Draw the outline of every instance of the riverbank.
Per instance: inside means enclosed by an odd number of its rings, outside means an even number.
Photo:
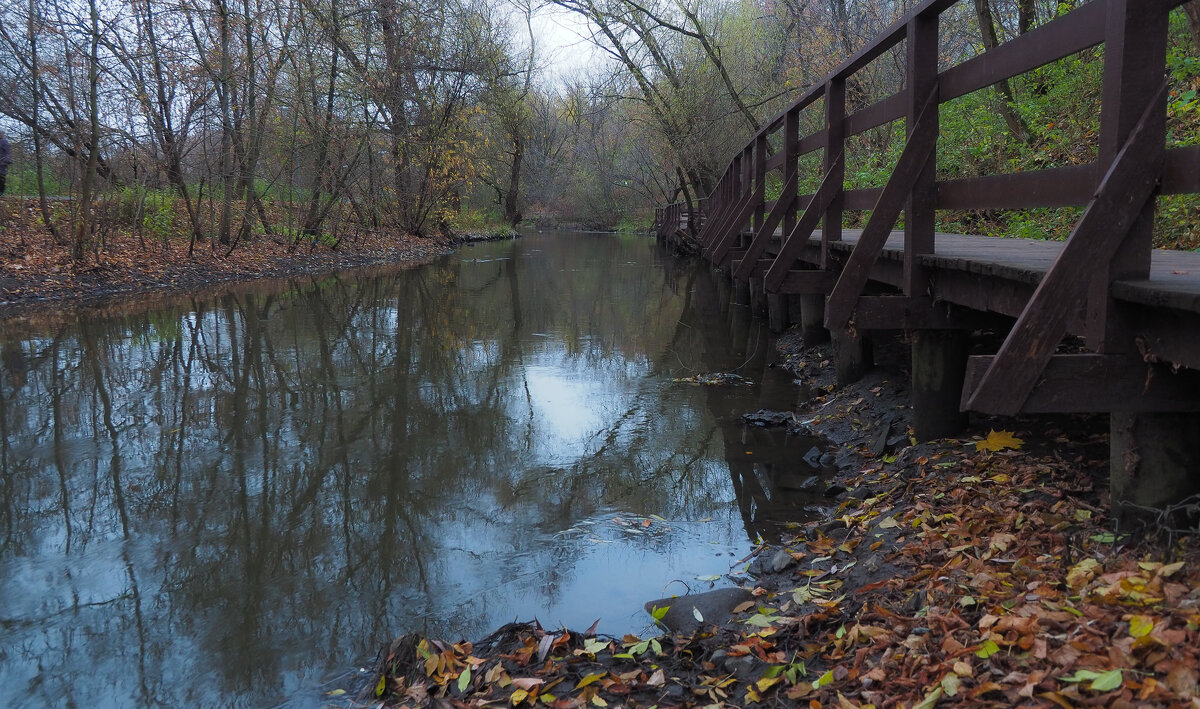
[[[336,239],[294,241],[279,235],[259,235],[232,248],[214,243],[197,243],[189,256],[189,240],[177,235],[164,239],[125,230],[112,230],[101,246],[89,252],[84,264],[73,263],[68,245],[58,244],[42,226],[35,200],[10,197],[0,201],[0,319],[50,310],[61,311],[135,296],[195,292],[218,284],[323,274],[376,265],[423,264],[463,243],[513,237],[516,233],[510,230],[467,232],[452,236],[420,237],[389,231],[354,231]]]
[[[371,682],[358,699],[372,706],[618,706],[856,706],[1013,705],[1197,706],[1200,702],[1200,545],[1166,530],[1131,537],[1114,531],[1108,517],[1106,425],[1089,418],[977,419],[964,437],[919,444],[910,439],[905,343],[898,339],[876,343],[877,369],[855,385],[836,387],[827,345],[805,348],[793,331],[780,340],[779,362],[820,394],[790,415],[765,418],[824,436],[836,449],[838,475],[828,483],[829,517],[795,525],[795,536],[781,544],[761,546],[747,568],[746,598],[724,619],[704,612],[715,606],[696,596],[669,600],[702,628],[648,638],[614,638],[529,624],[510,624],[478,643],[449,643],[410,634],[385,647]]]

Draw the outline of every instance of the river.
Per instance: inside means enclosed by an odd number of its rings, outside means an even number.
[[[770,538],[823,500],[810,487],[816,471],[802,460],[815,442],[741,424],[741,412],[792,407],[802,393],[780,366],[764,323],[741,305],[730,306],[722,277],[696,262],[669,256],[645,236],[548,233],[461,249],[427,266],[229,287],[203,296],[152,300],[41,319],[0,321],[0,705],[30,707],[317,706],[324,688],[349,685],[348,670],[369,663],[382,642],[413,630],[448,639],[477,638],[516,618],[583,630],[598,619],[601,633],[653,633],[643,601],[728,584],[759,537]],[[674,380],[711,372],[737,373],[754,384],[715,387]]]

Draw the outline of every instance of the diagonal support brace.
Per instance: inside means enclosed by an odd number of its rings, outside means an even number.
[[[1012,416],[1021,411],[1067,330],[1068,316],[1084,308],[1092,275],[1109,263],[1159,184],[1165,162],[1161,134],[1148,128],[1156,110],[1162,110],[1167,86],[1165,80],[1104,176],[1086,209],[1049,271],[1040,283],[998,352],[973,391],[964,393],[964,409]]]

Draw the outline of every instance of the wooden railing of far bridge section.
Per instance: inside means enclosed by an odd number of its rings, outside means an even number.
[[[799,303],[806,335],[819,335],[822,323],[833,336],[840,380],[852,381],[869,361],[869,331],[906,329],[912,333],[913,423],[916,435],[924,439],[953,435],[966,426],[966,411],[1006,415],[1049,412],[1109,412],[1111,417],[1113,499],[1160,507],[1200,490],[1200,262],[1200,254],[1152,249],[1152,225],[1157,195],[1200,192],[1200,146],[1166,150],[1166,66],[1168,15],[1182,0],[1093,0],[1007,43],[947,69],[938,69],[939,19],[958,0],[925,0],[775,117],[734,158],[703,205],[672,204],[658,210],[656,227],[663,238],[693,232],[703,255],[778,308]],[[955,180],[937,180],[935,155],[939,136],[939,105],[1101,44],[1104,71],[1098,159],[1090,164]],[[935,233],[935,211],[1081,206],[1086,208],[1065,243]],[[899,119],[905,120],[906,142],[884,188],[844,189],[847,138]],[[846,87],[857,71],[904,42],[906,62],[904,90],[847,115]],[[971,330],[998,322],[1007,335],[995,353],[967,357]],[[798,194],[800,156],[819,151],[823,154],[820,185],[813,194]],[[823,128],[806,136],[799,135],[801,111],[823,99]],[[871,210],[862,230],[843,229],[843,210]],[[766,201],[767,179],[775,171],[783,186],[778,200]],[[1062,353],[1067,335],[1083,337],[1084,352]],[[892,231],[903,213],[903,231]]]

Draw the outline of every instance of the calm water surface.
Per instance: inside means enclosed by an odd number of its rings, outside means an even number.
[[[778,367],[762,322],[723,302],[720,279],[703,267],[662,254],[647,237],[545,234],[468,248],[420,269],[285,282],[51,323],[0,322],[0,707],[315,706],[321,684],[371,660],[379,644],[412,629],[451,639],[480,637],[514,618],[583,629],[599,617],[601,633],[649,632],[643,601],[711,586],[697,578],[739,571],[756,537],[777,535],[780,521],[821,500],[798,490],[815,472],[801,460],[814,442],[740,424],[744,411],[792,406],[801,393]],[[698,387],[671,379],[718,371],[736,372],[757,383],[749,387]]]

